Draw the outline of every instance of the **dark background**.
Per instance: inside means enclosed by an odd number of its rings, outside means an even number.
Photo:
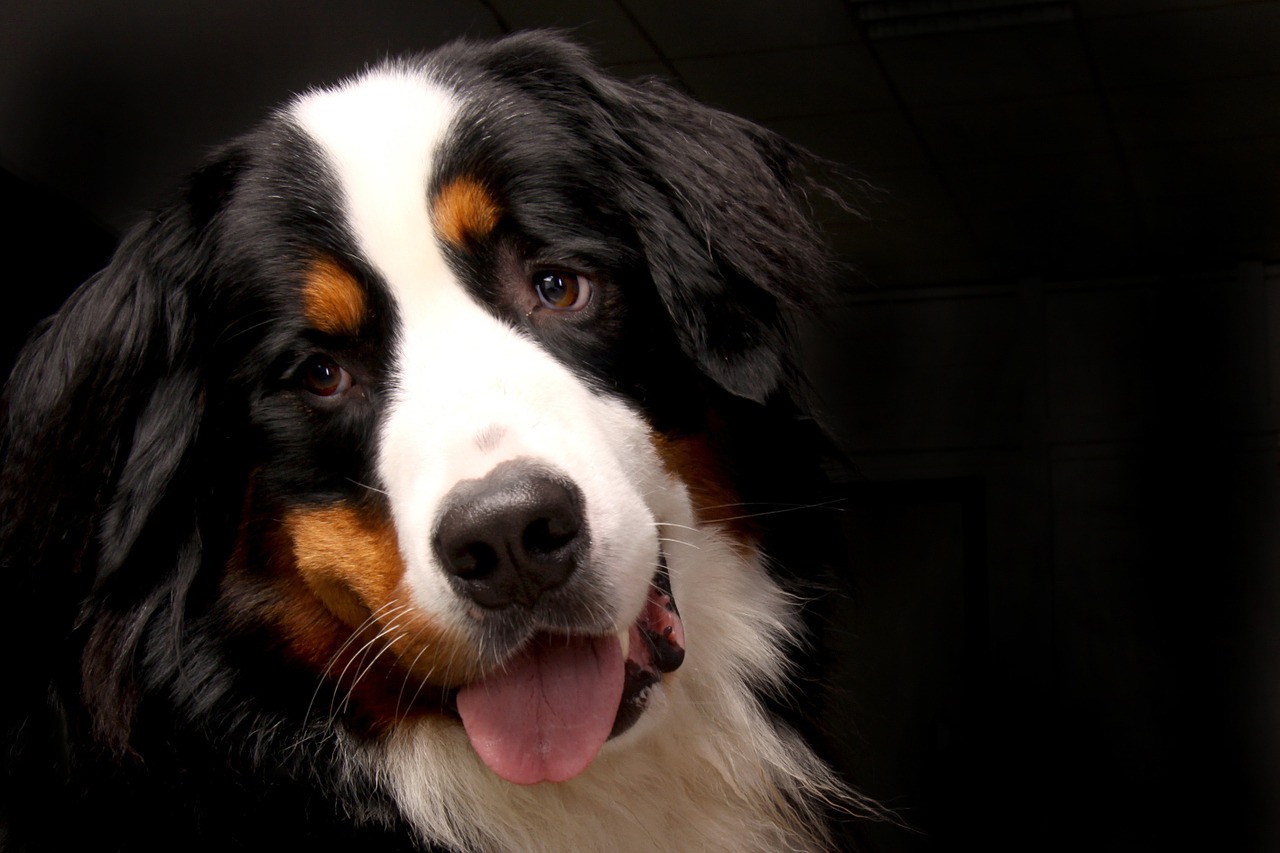
[[[844,521],[854,565],[837,636],[844,701],[829,714],[846,747],[842,760],[865,791],[898,809],[913,830],[880,825],[871,831],[882,850],[1280,850],[1280,538],[1276,534],[1280,348],[1280,3],[1219,0],[776,0],[367,0],[351,3],[10,0],[0,7],[0,195],[5,217],[5,361],[31,325],[104,261],[119,233],[214,144],[240,131],[292,92],[337,79],[386,54],[429,47],[457,34],[492,35],[532,25],[570,26],[619,74],[661,74],[698,97],[755,119],[861,172],[876,187],[867,222],[831,215],[832,238],[854,267],[848,295],[802,325],[827,416],[864,475],[848,481]]]

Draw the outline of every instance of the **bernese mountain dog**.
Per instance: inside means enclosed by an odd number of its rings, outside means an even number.
[[[791,315],[821,302],[833,269],[809,202],[826,182],[819,162],[769,131],[693,101],[663,84],[612,79],[562,36],[536,32],[487,43],[461,41],[302,95],[211,156],[171,200],[124,237],[111,262],[34,333],[6,385],[0,532],[4,621],[2,845],[7,850],[782,851],[832,848],[831,808],[858,801],[802,732],[815,701],[792,677],[822,536],[795,506],[813,503],[819,432],[806,416]]]

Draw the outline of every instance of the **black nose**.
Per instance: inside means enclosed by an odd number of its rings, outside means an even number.
[[[457,589],[483,607],[497,610],[518,603],[530,608],[545,591],[562,585],[586,556],[589,543],[580,490],[570,481],[526,460],[502,462],[483,478],[459,482],[445,498],[434,538],[435,553]]]

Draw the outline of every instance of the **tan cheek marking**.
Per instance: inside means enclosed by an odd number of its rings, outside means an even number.
[[[728,534],[740,552],[746,553],[756,551],[760,537],[758,526],[743,506],[722,459],[709,436],[700,434],[678,436],[654,433],[651,440],[667,470],[684,482],[688,490],[698,524],[712,527]]]
[[[315,594],[331,611],[353,627],[359,626],[380,606],[390,599],[404,572],[394,530],[390,526],[345,505],[293,510],[285,516],[284,528],[291,542],[297,572]]]
[[[420,613],[404,582],[404,569],[394,525],[375,514],[342,505],[289,511],[285,516],[284,528],[291,545],[297,575],[322,606],[352,629],[378,635],[396,653],[386,658],[435,684],[458,684],[476,676],[474,653],[464,633]],[[315,620],[306,603],[298,602],[291,622],[304,633]]]
[[[353,634],[350,625],[336,617],[312,592],[309,585],[300,577],[293,559],[291,542],[274,521],[265,521],[253,513],[251,493],[246,502],[246,515],[241,524],[237,544],[220,587],[220,597],[231,619],[240,629],[254,631],[268,626],[283,641],[291,656],[318,672],[324,672],[334,660],[335,652]]]
[[[252,487],[246,497],[237,543],[219,588],[224,611],[239,630],[265,640],[264,652],[275,650],[317,674],[335,698],[332,704],[352,724],[376,733],[407,719],[439,715],[449,689],[479,677],[478,654],[467,633],[418,609],[406,584],[394,528],[381,513],[343,505],[283,511],[255,505]]]
[[[453,180],[440,189],[432,203],[432,219],[435,230],[440,239],[459,249],[464,249],[469,245],[488,236],[496,226],[501,214],[501,208],[478,181],[465,177],[460,177]]]
[[[302,292],[304,316],[314,328],[326,334],[354,336],[359,332],[367,313],[367,300],[365,292],[353,277],[331,260],[323,259],[313,263],[306,273]]]

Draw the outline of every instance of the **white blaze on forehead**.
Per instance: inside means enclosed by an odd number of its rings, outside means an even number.
[[[433,289],[411,284],[443,281],[448,274],[445,260],[432,239],[429,209],[426,200],[434,156],[458,107],[450,92],[429,80],[425,74],[407,69],[380,69],[333,89],[316,92],[298,99],[291,115],[325,149],[341,183],[347,215],[364,251],[390,283],[405,282],[411,286],[398,288],[396,295],[412,304]]]
[[[324,150],[340,185],[352,235],[365,258],[384,277],[398,308],[400,328],[392,360],[393,388],[379,445],[379,473],[388,492],[412,591],[421,606],[440,615],[459,614],[463,609],[434,561],[431,544],[440,503],[458,480],[481,477],[500,461],[519,456],[535,457],[572,478],[585,495],[593,563],[605,575],[598,579],[613,590],[620,618],[630,620],[640,610],[655,564],[657,533],[643,495],[659,492],[665,482],[642,420],[621,403],[600,397],[533,341],[491,315],[466,292],[446,260],[432,228],[429,193],[434,159],[459,108],[455,98],[425,75],[404,70],[375,72],[337,89],[305,96],[294,105],[293,116]],[[477,443],[481,432],[497,438]]]

